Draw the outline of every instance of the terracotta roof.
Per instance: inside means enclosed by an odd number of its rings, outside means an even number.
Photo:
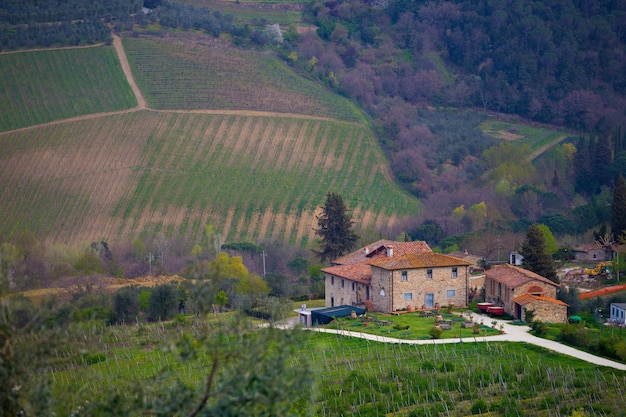
[[[512,301],[520,305],[526,305],[536,301],[542,301],[547,302],[558,305],[565,306],[569,305],[561,301],[553,298],[542,296],[538,296],[530,294],[525,294],[518,297],[513,298]]]
[[[597,242],[590,242],[592,243],[587,243],[580,246],[574,249],[574,251],[581,252],[587,252],[595,250],[601,250],[605,248]]]
[[[387,249],[392,248],[394,257],[416,252],[430,252],[432,251],[426,242],[422,241],[408,242],[399,242],[383,239],[370,244],[351,253],[335,259],[332,263],[335,265],[345,265],[365,262],[371,259],[383,256],[387,257]]]
[[[516,287],[534,280],[538,281],[558,287],[559,285],[550,280],[531,271],[509,264],[501,264],[490,269],[485,272],[486,277],[500,283],[505,284],[510,287]]]
[[[370,261],[369,264],[380,268],[390,270],[423,268],[436,267],[465,266],[471,265],[471,263],[454,257],[433,252],[422,252],[420,253],[410,253],[405,255],[381,258]]]
[[[339,277],[369,285],[371,282],[371,268],[368,264],[360,263],[361,264],[356,264],[333,266],[321,269],[322,272],[333,275]]]

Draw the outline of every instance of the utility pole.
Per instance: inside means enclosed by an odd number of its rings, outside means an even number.
[[[263,275],[264,279],[266,275],[266,266],[265,259],[266,255],[265,251],[262,251],[263,267]]]

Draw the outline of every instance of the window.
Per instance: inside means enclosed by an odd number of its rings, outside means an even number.
[[[334,276],[329,277],[331,278],[330,282],[331,280],[331,285],[334,285]]]
[[[412,293],[404,293],[404,300],[412,300]]]
[[[450,298],[454,298],[455,296],[455,290],[447,290],[446,293],[447,297]]]
[[[345,282],[343,278],[341,281],[341,288],[344,288],[345,286]]]
[[[408,275],[407,271],[402,271],[401,276],[401,281],[407,281],[408,279]]]
[[[453,267],[452,270],[452,278],[457,278],[458,276],[458,269],[457,267]]]
[[[433,277],[433,270],[431,269],[427,269],[426,275],[427,273],[427,279],[432,279]]]
[[[352,292],[354,292],[356,287],[356,285],[353,281],[351,287]]]

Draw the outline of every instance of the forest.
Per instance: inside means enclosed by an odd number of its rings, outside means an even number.
[[[462,206],[485,203],[491,218],[486,221],[498,230],[524,229],[530,223],[558,219],[559,233],[578,234],[609,221],[602,209],[617,176],[625,171],[624,137],[626,70],[626,3],[609,1],[508,2],[498,0],[431,2],[397,0],[378,2],[346,1],[311,2],[306,10],[305,20],[316,25],[316,32],[303,35],[296,44],[302,68],[361,104],[371,116],[397,180],[408,191],[425,201],[425,216],[405,227],[413,238],[421,238],[417,231],[425,224],[435,225],[445,236],[476,231],[477,225],[455,223],[453,216],[439,216]],[[530,155],[530,150],[512,143],[498,143],[478,128],[488,116],[504,118],[509,115],[536,123],[560,126],[570,132],[568,138],[536,160],[521,160],[518,155]]]

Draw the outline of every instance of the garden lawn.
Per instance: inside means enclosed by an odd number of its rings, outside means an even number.
[[[355,319],[348,317],[339,318],[335,321],[325,326],[326,328],[363,333],[408,340],[431,339],[429,332],[435,325],[435,317],[421,317],[419,312],[411,312],[398,315],[390,315],[378,313],[368,313],[369,322],[366,326],[366,321],[362,316]],[[452,314],[442,313],[443,320],[452,320],[452,326],[450,330],[444,330],[442,334],[441,338],[471,338],[479,336],[490,336],[500,334],[498,330],[485,325],[480,325],[480,332],[478,335],[474,334],[472,328],[462,328],[461,324],[464,320],[459,314],[459,312],[453,312]]]

